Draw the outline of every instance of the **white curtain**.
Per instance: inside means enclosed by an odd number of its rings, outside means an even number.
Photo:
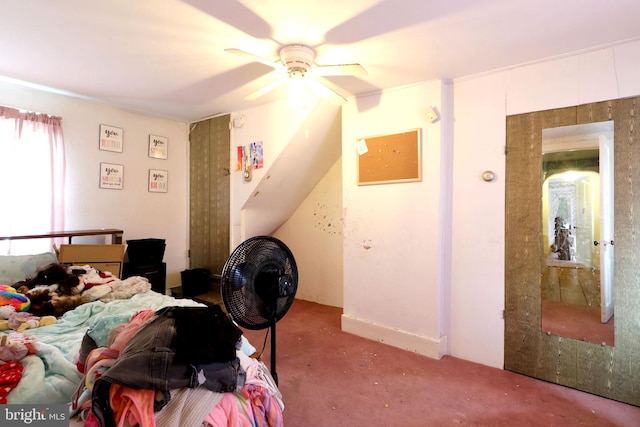
[[[12,108],[0,107],[0,204],[0,236],[30,235],[47,232],[64,230],[64,192],[65,158],[61,118],[37,113],[25,112]],[[0,254],[29,254],[52,251],[52,239],[35,239],[33,240],[0,240]]]

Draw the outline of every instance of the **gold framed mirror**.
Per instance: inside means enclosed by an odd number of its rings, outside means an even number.
[[[542,331],[561,336],[613,346],[615,342],[614,327],[614,302],[613,298],[614,278],[613,266],[614,254],[614,158],[613,154],[614,132],[614,120],[542,129],[542,220],[544,261],[541,288]]]
[[[637,390],[640,377],[640,238],[640,207],[640,189],[640,139],[637,135],[636,115],[640,110],[640,97],[635,97],[507,116],[505,271],[505,369],[631,404],[640,406],[640,394]],[[543,327],[542,303],[543,278],[549,255],[550,236],[543,208],[543,130],[613,120],[613,183],[615,238],[615,253],[613,263],[613,285],[612,299],[615,306],[614,343],[569,336]],[[568,227],[576,227],[577,220],[567,221]]]

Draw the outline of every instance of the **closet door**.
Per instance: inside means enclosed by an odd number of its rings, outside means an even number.
[[[640,310],[640,221],[636,216],[640,210],[640,141],[637,113],[640,109],[640,96],[507,116],[506,124],[505,227],[505,369],[640,407],[640,331],[638,317]],[[543,276],[549,257],[545,247],[543,227],[543,173],[542,166],[543,131],[562,127],[562,143],[567,144],[566,126],[596,124],[598,130],[590,133],[600,136],[595,142],[602,140],[602,125],[613,120],[613,202],[608,203],[614,218],[607,228],[599,223],[599,233],[614,228],[613,236],[593,243],[615,247],[615,259],[606,262],[614,267],[606,275],[611,275],[613,289],[605,303],[615,300],[613,323],[614,340],[605,342],[594,338],[588,340],[586,332],[595,329],[580,317],[583,327],[573,338],[564,332],[576,317],[573,309],[564,324],[552,331],[543,325],[550,325],[549,316],[543,312]],[[567,277],[577,277],[580,266],[567,266]],[[605,165],[601,150],[598,157],[599,174]],[[599,306],[593,313],[597,323],[601,322]],[[570,170],[586,162],[573,159]],[[563,319],[556,310],[553,320]],[[582,144],[584,135],[576,138]],[[599,300],[590,307],[602,305]],[[550,259],[557,265],[561,261]]]
[[[230,199],[230,143],[229,114],[193,124],[190,133],[190,230],[189,243],[190,268],[209,268],[213,274],[220,274],[229,255]]]

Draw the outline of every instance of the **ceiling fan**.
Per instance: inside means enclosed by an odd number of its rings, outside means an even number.
[[[242,50],[230,48],[225,51],[248,58],[252,60],[269,66],[282,73],[282,77],[250,94],[245,99],[256,99],[288,82],[290,98],[297,95],[291,93],[306,85],[323,97],[337,96],[343,100],[347,100],[336,85],[323,77],[328,76],[349,76],[366,75],[368,71],[361,65],[356,63],[350,64],[318,65],[314,61],[315,53],[310,47],[300,44],[289,44],[280,48],[279,53],[280,61],[276,62]]]

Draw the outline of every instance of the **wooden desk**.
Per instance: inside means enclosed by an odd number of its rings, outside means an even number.
[[[122,244],[123,230],[117,229],[94,229],[92,230],[60,231],[54,231],[45,233],[28,235],[6,236],[0,236],[0,240],[17,240],[28,239],[47,238],[68,237],[68,243],[71,244],[73,237],[101,235],[112,235],[112,244]]]

